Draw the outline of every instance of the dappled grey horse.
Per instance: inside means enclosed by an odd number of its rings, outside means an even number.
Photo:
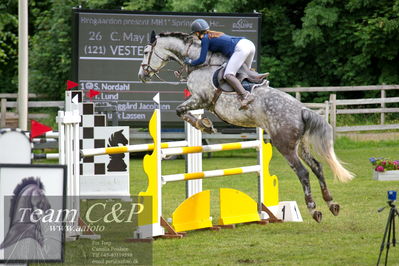
[[[177,107],[177,115],[198,129],[207,132],[214,132],[213,127],[209,120],[205,119],[199,120],[188,111],[198,109],[208,109],[221,119],[233,125],[245,127],[259,127],[265,130],[270,137],[272,143],[286,159],[299,178],[305,194],[305,201],[312,217],[319,223],[322,218],[322,213],[316,210],[316,205],[312,197],[309,179],[309,173],[302,163],[301,159],[309,166],[318,179],[323,197],[332,213],[338,215],[340,206],[335,203],[327,188],[321,164],[310,154],[310,142],[315,151],[326,160],[333,172],[336,179],[342,182],[348,182],[355,176],[343,167],[334,153],[332,131],[331,127],[322,117],[306,107],[300,102],[285,92],[269,87],[267,83],[252,90],[255,100],[246,110],[239,110],[240,103],[236,93],[222,93],[215,103],[214,99],[216,89],[211,80],[216,69],[228,59],[219,54],[208,53],[206,63],[200,66],[187,68],[187,87],[191,94],[189,98]],[[172,33],[162,33],[158,36],[152,36],[150,44],[144,49],[144,56],[138,76],[144,82],[149,81],[155,75],[171,60],[176,61],[184,67],[183,61],[184,57],[198,58],[200,51],[200,41],[194,37],[184,33],[174,32]]]

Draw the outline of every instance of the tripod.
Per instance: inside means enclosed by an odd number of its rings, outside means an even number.
[[[399,213],[394,204],[393,205],[394,201],[388,201],[388,205],[390,206],[390,210],[389,212],[388,219],[383,237],[382,243],[380,249],[379,258],[378,256],[377,266],[379,265],[381,257],[382,254],[385,246],[386,246],[385,265],[387,265],[388,261],[388,257],[390,245],[394,246],[396,245],[395,226],[395,216],[399,216]],[[381,212],[386,208],[384,207],[380,209],[379,208],[378,212]],[[391,235],[392,237],[392,243],[391,240]]]

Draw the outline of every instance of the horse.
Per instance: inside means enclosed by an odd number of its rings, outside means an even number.
[[[153,32],[149,44],[144,48],[143,59],[137,77],[143,82],[147,82],[172,60],[178,62],[187,72],[187,87],[192,95],[175,109],[178,116],[200,130],[210,133],[215,131],[209,119],[205,118],[200,120],[191,115],[190,110],[203,109],[209,110],[221,119],[230,124],[243,127],[260,127],[270,136],[271,142],[284,157],[298,177],[304,192],[306,206],[315,221],[322,222],[322,213],[316,209],[316,204],[313,199],[309,179],[309,172],[300,159],[307,164],[318,179],[323,198],[334,216],[339,215],[340,205],[334,201],[328,189],[324,175],[322,165],[311,153],[311,146],[328,164],[332,170],[335,178],[341,182],[348,182],[356,176],[342,166],[334,151],[332,129],[330,125],[319,115],[306,107],[299,101],[290,95],[277,89],[270,87],[268,82],[253,89],[251,93],[255,96],[255,100],[248,109],[240,110],[240,103],[236,93],[222,93],[215,103],[214,98],[216,89],[211,81],[215,70],[228,60],[224,56],[218,53],[208,53],[207,58],[204,64],[196,67],[186,67],[183,61],[185,57],[198,58],[201,47],[200,41],[194,36],[179,32],[168,32],[157,35]]]
[[[28,178],[24,178],[15,188],[11,200],[9,218],[10,216],[10,222],[9,229],[3,241],[0,245],[0,249],[4,249],[24,239],[30,238],[35,240],[42,248],[44,244],[44,238],[40,223],[40,218],[34,210],[42,210],[42,214],[51,207],[49,202],[44,192],[44,187],[39,178],[30,177]],[[35,221],[31,221],[33,216]]]

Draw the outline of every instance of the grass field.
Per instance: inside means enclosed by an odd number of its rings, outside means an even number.
[[[296,200],[305,222],[262,225],[242,225],[234,229],[225,229],[218,232],[208,231],[190,231],[185,238],[179,240],[159,239],[153,242],[154,265],[238,265],[243,264],[266,265],[372,265],[376,263],[388,214],[388,209],[378,214],[377,209],[386,205],[386,190],[399,190],[399,182],[380,182],[372,180],[372,170],[368,158],[373,157],[383,157],[395,159],[399,157],[399,142],[354,142],[341,138],[336,145],[336,152],[341,160],[347,163],[347,168],[356,173],[357,178],[347,184],[338,183],[332,180],[330,170],[326,167],[326,173],[330,190],[334,198],[341,206],[341,212],[337,218],[332,215],[322,199],[316,178],[312,175],[312,185],[314,198],[323,214],[323,220],[319,225],[311,218],[307,211],[301,186],[297,178],[278,152],[274,151],[270,173],[279,176],[280,192],[280,200]],[[236,188],[256,198],[257,192],[255,175],[245,175],[204,180],[204,189],[211,189],[212,201],[212,215],[215,222],[218,217],[218,188],[223,187]],[[256,163],[256,153],[251,151],[216,152],[211,159],[204,158],[204,170],[250,165]],[[164,200],[164,217],[170,217],[172,212],[184,198],[184,183],[172,183],[164,186],[163,194]],[[132,160],[131,167],[133,174],[132,193],[145,186],[141,164],[141,160]],[[184,172],[184,159],[173,161],[163,161],[164,174]],[[389,254],[390,265],[399,265],[399,248],[392,247]]]
[[[270,173],[279,176],[280,201],[291,200],[297,201],[304,221],[300,223],[286,223],[262,225],[252,224],[238,226],[234,229],[223,229],[219,231],[191,231],[182,239],[157,239],[152,244],[154,265],[376,265],[384,230],[388,216],[388,208],[380,213],[376,212],[380,207],[387,206],[387,190],[399,190],[399,182],[380,182],[372,179],[372,168],[369,162],[369,157],[383,157],[397,160],[399,156],[399,145],[398,141],[382,142],[354,142],[342,137],[336,142],[336,152],[339,158],[346,163],[347,168],[358,176],[352,182],[344,184],[333,181],[330,170],[326,165],[325,170],[329,187],[333,197],[341,206],[341,211],[338,217],[333,216],[322,199],[318,183],[315,177],[311,175],[313,194],[315,200],[323,214],[322,222],[318,224],[310,216],[307,211],[301,186],[297,178],[279,153],[274,150]],[[238,189],[257,199],[257,177],[253,174],[226,177],[214,178],[203,181],[204,189],[211,189],[211,214],[215,222],[218,218],[218,189],[223,187]],[[256,163],[256,152],[248,150],[212,153],[212,158],[203,157],[204,170],[251,165]],[[185,184],[181,182],[166,184],[163,188],[163,216],[169,218],[174,210],[185,198]],[[131,193],[135,194],[146,189],[146,178],[142,168],[142,159],[131,159]],[[82,240],[67,243],[66,256],[67,261],[75,261],[66,265],[83,265],[78,263],[79,250],[85,249],[89,251],[92,245],[91,240]],[[183,159],[163,161],[163,174],[184,173],[185,163]],[[399,247],[391,247],[389,255],[389,265],[399,265]],[[127,237],[132,236],[132,232],[123,230]],[[134,245],[130,243],[120,243],[124,246]]]

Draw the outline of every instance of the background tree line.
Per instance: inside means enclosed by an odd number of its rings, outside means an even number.
[[[121,0],[29,0],[29,68],[30,72],[29,83],[30,92],[46,93],[51,99],[62,99],[65,80],[70,79],[71,63],[71,25],[72,7],[78,7],[96,9],[117,9],[149,11],[205,12],[219,12],[250,13],[255,10],[262,14],[261,53],[260,71],[271,73],[270,78],[272,87],[311,86],[336,86],[388,84],[399,84],[399,0],[267,0],[140,0],[125,1]],[[18,0],[0,0],[0,92],[16,92],[18,87],[17,81],[18,47]],[[305,96],[305,101],[321,101],[325,94]],[[350,95],[356,97],[373,96],[373,92],[356,92]],[[188,32],[189,28],[180,30]]]

